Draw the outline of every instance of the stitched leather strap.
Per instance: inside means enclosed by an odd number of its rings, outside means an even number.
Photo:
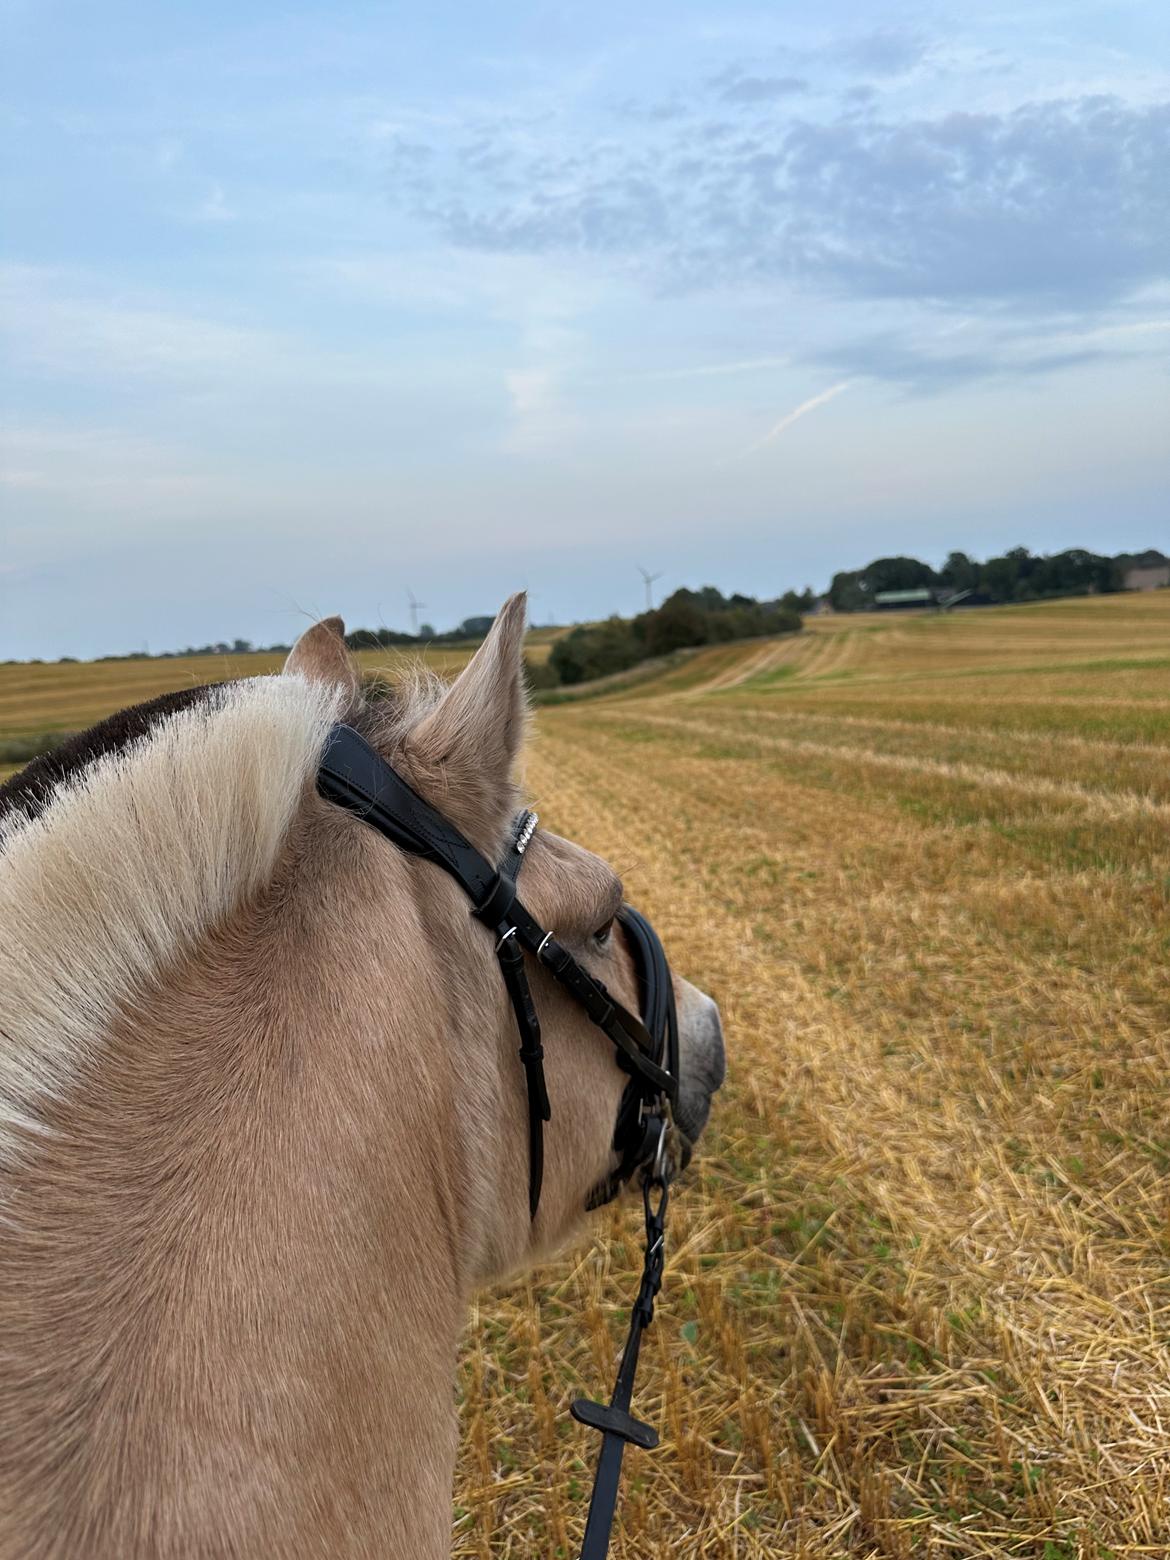
[[[319,768],[317,787],[326,798],[352,811],[409,853],[434,862],[458,881],[485,922],[493,925],[491,910],[513,890],[506,873],[499,873],[465,837],[427,802],[352,728],[339,724],[330,734]],[[677,1064],[663,1068],[654,1061],[655,1042],[640,1019],[615,1002],[560,944],[537,923],[519,899],[513,896],[502,918],[494,922],[500,935],[514,924],[524,946],[537,956],[624,1056],[628,1068],[677,1106]]]
[[[330,732],[319,767],[317,789],[330,800],[354,812],[409,853],[433,861],[457,880],[476,907],[482,905],[496,885],[497,871],[455,827],[424,800],[354,729],[340,724]]]

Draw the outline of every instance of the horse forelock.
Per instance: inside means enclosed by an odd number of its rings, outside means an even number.
[[[37,1129],[39,1103],[66,1093],[116,1015],[211,928],[268,881],[339,708],[340,693],[329,685],[286,674],[185,691],[121,713],[29,767],[0,794],[0,1161],[13,1158]]]

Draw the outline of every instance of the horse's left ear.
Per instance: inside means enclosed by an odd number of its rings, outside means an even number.
[[[333,616],[316,623],[299,637],[288,656],[282,669],[285,674],[298,674],[310,680],[329,684],[342,689],[347,704],[356,700],[360,690],[360,673],[345,643],[343,619]]]
[[[433,804],[450,815],[474,843],[494,856],[517,806],[511,773],[524,739],[528,710],[524,678],[523,649],[526,612],[526,594],[517,592],[503,605],[482,645],[431,712],[408,733],[405,749],[414,781]]]

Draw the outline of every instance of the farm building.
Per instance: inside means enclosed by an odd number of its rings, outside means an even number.
[[[934,593],[928,586],[916,589],[881,591],[874,594],[874,608],[891,610],[926,607],[935,605]]]

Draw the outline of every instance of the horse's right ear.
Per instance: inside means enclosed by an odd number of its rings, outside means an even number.
[[[333,616],[316,623],[301,635],[287,657],[283,669],[283,674],[298,674],[310,680],[329,684],[342,690],[347,703],[357,698],[360,688],[360,677],[357,666],[345,644],[343,619]]]

